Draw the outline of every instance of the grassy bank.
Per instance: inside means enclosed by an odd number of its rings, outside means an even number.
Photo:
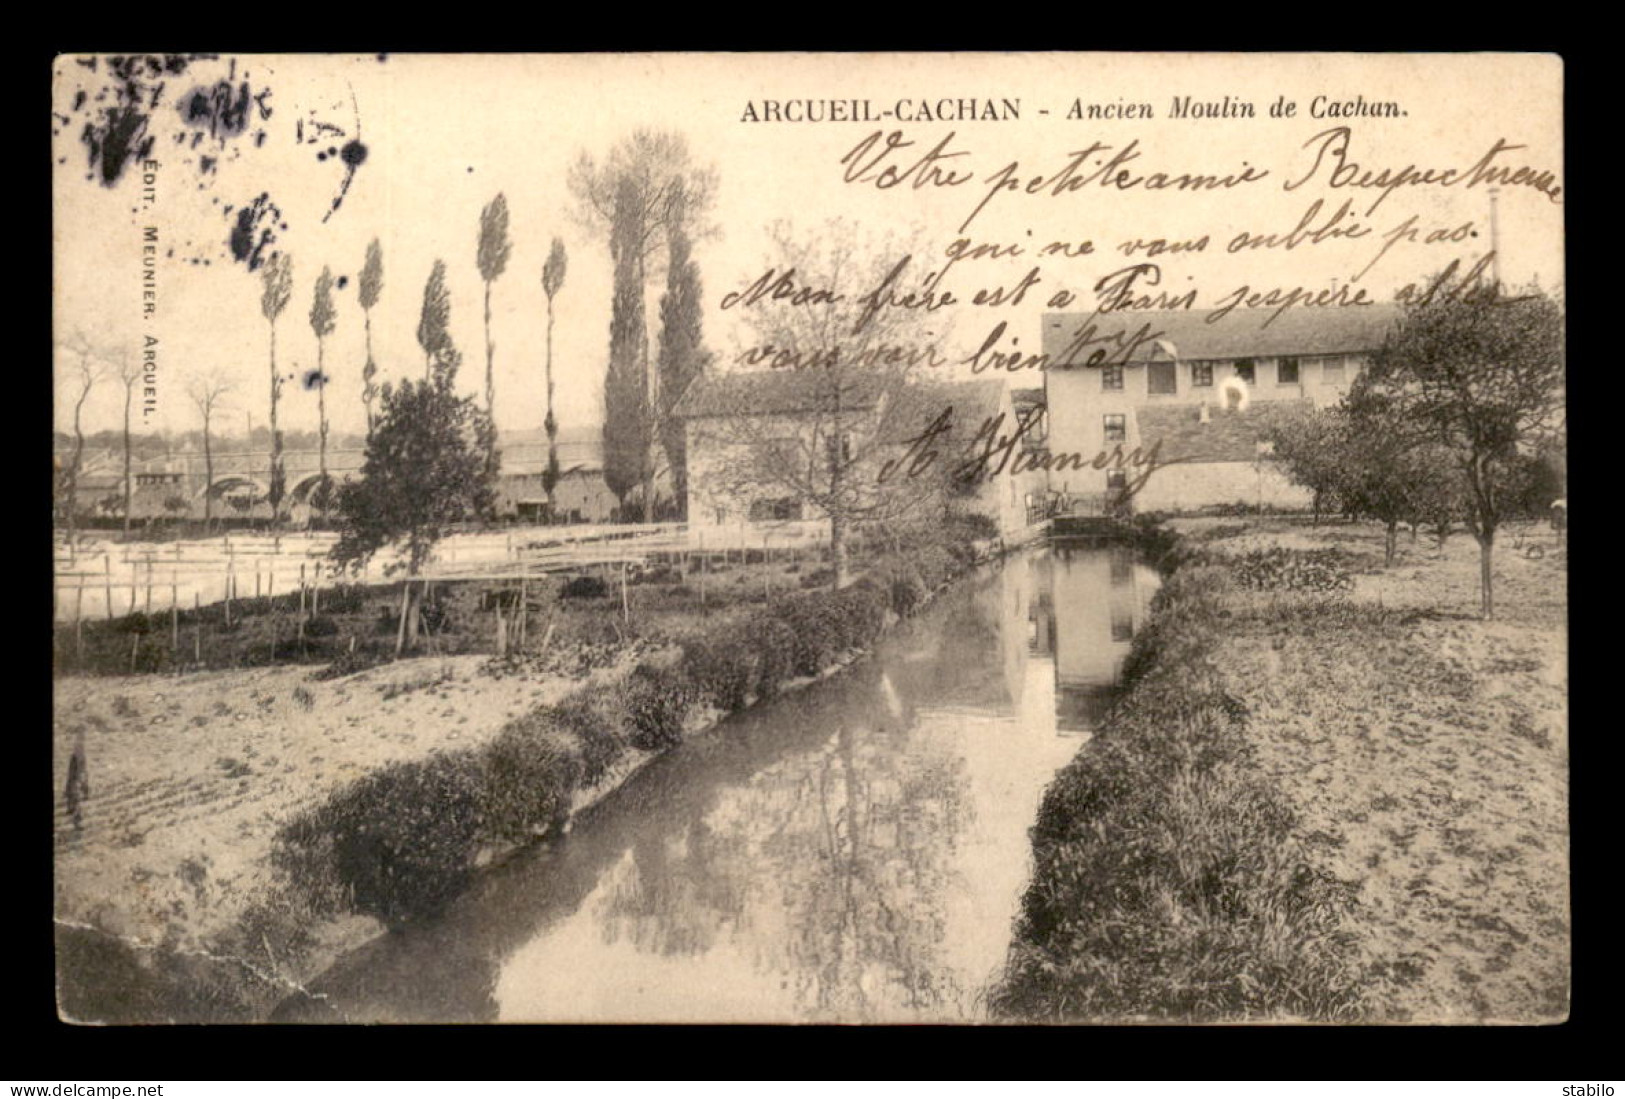
[[[976,557],[965,531],[947,525],[941,540],[866,560],[861,581],[839,592],[767,582],[749,564],[708,575],[704,606],[687,577],[658,574],[632,589],[628,616],[618,590],[579,589],[555,604],[548,650],[495,659],[469,656],[411,661],[334,677],[289,667],[117,681],[145,687],[108,720],[127,720],[162,742],[219,728],[236,744],[244,721],[267,719],[266,738],[309,722],[305,751],[331,760],[343,772],[254,806],[268,774],[279,787],[299,782],[283,755],[252,736],[170,797],[131,782],[128,820],[89,819],[83,838],[59,819],[59,920],[61,1003],[70,1018],[121,1021],[258,1020],[346,949],[382,930],[431,915],[494,858],[567,827],[571,815],[615,787],[644,761],[725,715],[818,676],[871,643],[890,619],[913,611]],[[189,814],[163,835],[175,851],[161,868],[132,867],[122,837],[156,846],[146,814],[173,801]],[[253,705],[225,698],[226,712],[203,711],[201,727],[174,695],[212,677],[222,685],[254,677]],[[557,665],[560,643],[583,644],[570,622],[606,631],[591,679]],[[92,896],[129,886],[118,878],[126,869],[154,894],[135,921],[123,900],[98,907]],[[74,676],[58,685],[92,708],[108,697],[110,680]],[[411,738],[416,750],[379,752],[365,745]],[[463,726],[462,706],[483,707],[485,719]],[[93,780],[106,773],[106,755],[92,747]],[[236,831],[217,828],[225,796]],[[92,814],[110,806],[98,785]]]
[[[1530,558],[1509,545],[1498,561],[1503,623],[1471,619],[1476,545],[1413,543],[1390,570],[1382,568],[1381,532],[1355,526],[1318,528],[1274,518],[1256,523],[1188,522],[1148,630],[1136,639],[1123,694],[1106,728],[1055,779],[1033,833],[1035,870],[996,1007],[1007,1017],[1092,1020],[1551,1021],[1566,1012],[1567,970],[1564,683],[1561,642],[1564,573],[1561,554]]]

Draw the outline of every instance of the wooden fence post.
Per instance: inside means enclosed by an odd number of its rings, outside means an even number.
[[[110,621],[113,617],[113,600],[111,582],[111,554],[109,551],[104,558],[105,574],[106,618]]]
[[[79,584],[76,588],[76,595],[74,616],[77,658],[79,664],[83,665],[83,649],[82,616],[81,612],[84,584],[82,575]]]
[[[201,593],[194,588],[194,663],[201,665]]]
[[[151,612],[153,577],[153,571],[154,561],[150,555],[146,560],[147,568],[147,578],[145,592],[145,600],[144,613],[150,616]]]

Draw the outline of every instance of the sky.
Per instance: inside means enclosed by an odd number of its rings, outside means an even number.
[[[818,239],[828,219],[845,218],[868,240],[913,237],[923,249],[905,283],[937,267],[954,240],[1023,246],[1024,255],[959,261],[939,285],[960,291],[1016,285],[1047,241],[1093,241],[1092,255],[1041,260],[1042,279],[1019,306],[955,305],[921,323],[953,359],[967,355],[997,321],[1034,347],[1048,296],[1063,289],[1086,297],[1096,279],[1131,262],[1119,246],[1136,239],[1210,240],[1204,252],[1158,256],[1165,287],[1198,287],[1207,306],[1235,288],[1346,284],[1381,251],[1384,233],[1413,226],[1359,281],[1377,301],[1457,258],[1469,264],[1488,250],[1490,201],[1487,187],[1405,186],[1378,200],[1379,189],[1328,186],[1328,163],[1294,190],[1282,186],[1313,167],[1316,136],[1346,123],[1359,170],[1471,167],[1498,141],[1517,146],[1494,163],[1562,174],[1561,61],[1544,55],[720,55],[234,56],[189,61],[181,71],[139,78],[155,176],[149,193],[137,157],[105,181],[110,155],[86,142],[121,86],[106,58],[62,56],[53,67],[54,330],[59,345],[84,332],[110,362],[156,350],[157,397],[136,430],[192,431],[202,424],[185,391],[188,377],[214,369],[233,381],[226,430],[264,424],[268,409],[268,324],[259,311],[260,279],[229,247],[233,226],[259,195],[278,209],[271,248],[293,256],[294,295],[277,328],[279,367],[295,375],[316,366],[317,341],[308,323],[314,281],[324,266],[348,284],[336,292],[337,328],[324,345],[330,419],[335,432],[362,430],[363,326],[356,281],[370,239],[383,246],[385,287],[371,322],[382,379],[422,376],[415,333],[424,282],[436,257],[448,263],[453,337],[463,353],[462,389],[484,389],[483,288],[474,258],[481,209],[500,192],[510,205],[512,257],[491,293],[499,428],[540,428],[547,307],[539,276],[553,237],[565,242],[570,267],[555,307],[554,361],[561,423],[600,423],[612,291],[607,235],[572,218],[567,171],[582,152],[600,158],[638,126],[683,134],[695,162],[717,170],[716,233],[698,243],[708,344],[726,367],[751,340],[749,310],[720,304],[775,263],[769,226],[783,219],[799,239]],[[1247,165],[1269,172],[1260,182],[1208,194],[1087,186],[1061,195],[1000,192],[962,229],[995,178],[1053,180],[1073,154],[1101,142],[1097,164],[1134,141],[1133,171],[1232,173]],[[1501,187],[1497,217],[1503,278],[1554,287],[1563,281],[1563,203],[1522,183]],[[766,100],[869,100],[871,110],[916,112],[941,100],[1020,101],[1018,120],[755,122]],[[871,133],[894,131],[913,143],[882,163],[904,168],[946,138],[944,169],[971,173],[966,184],[886,187],[843,179],[842,158]],[[1367,237],[1228,254],[1235,233],[1286,233],[1318,198],[1325,219],[1347,198]],[[1401,118],[1307,118],[1313,96],[1400,103]],[[87,431],[121,425],[123,388],[104,381],[84,409]],[[1171,119],[1172,100],[1252,102],[1253,118]],[[316,394],[292,384],[283,394],[282,426],[295,431],[317,427]],[[1072,103],[1150,103],[1155,118],[1067,119]],[[143,316],[143,230],[157,227],[155,313]],[[55,425],[71,425],[71,355],[58,350]],[[206,93],[221,81],[251,90],[242,124]],[[1298,103],[1296,117],[1271,117],[1267,107],[1281,97]],[[341,155],[354,141],[366,149],[358,165]],[[659,286],[646,299],[653,340]],[[1432,230],[1464,231],[1430,244]]]

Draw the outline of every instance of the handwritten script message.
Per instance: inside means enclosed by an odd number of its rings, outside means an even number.
[[[940,136],[907,128],[869,130],[833,159],[838,188],[884,196],[901,222],[912,220],[939,243],[899,246],[833,271],[796,254],[737,279],[719,300],[722,310],[746,315],[817,315],[826,321],[813,339],[790,323],[750,323],[753,338],[733,356],[738,369],[929,370],[957,377],[1070,368],[1113,368],[1145,360],[1167,333],[1134,313],[1187,311],[1214,325],[1238,310],[1256,310],[1261,331],[1293,309],[1329,310],[1493,292],[1500,281],[1490,194],[1561,205],[1559,174],[1511,136],[1491,136],[1465,155],[1441,154],[1435,162],[1384,159],[1353,125],[1319,125],[1301,139],[1281,140],[1279,132],[1217,153],[1205,142],[1133,135],[1093,138],[1018,158],[979,154],[976,139],[955,128]],[[990,419],[981,425],[967,466],[985,475],[1017,469],[1022,460],[1155,469],[1157,448],[1127,457],[1016,456],[1029,424],[1008,429]],[[908,441],[909,454],[883,467],[882,479],[931,466],[947,421],[937,416]],[[1066,326],[1043,342],[1033,340],[1039,314],[1066,314]],[[970,320],[970,337],[952,335],[955,320]],[[1176,233],[1154,227],[1172,221],[1183,227]],[[868,118],[854,107],[841,117]]]

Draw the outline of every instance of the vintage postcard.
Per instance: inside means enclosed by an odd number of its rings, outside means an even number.
[[[1548,54],[1150,54],[63,55],[53,62],[55,996],[61,1018],[78,1024],[476,1022],[965,1023],[1557,1023],[1570,998],[1563,61]]]

